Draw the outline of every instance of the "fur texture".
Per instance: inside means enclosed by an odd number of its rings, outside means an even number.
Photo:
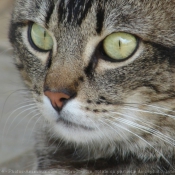
[[[14,49],[16,63],[26,83],[32,91],[38,107],[47,121],[37,138],[36,151],[38,158],[38,169],[43,170],[55,169],[60,170],[60,174],[64,174],[62,170],[76,170],[77,174],[88,174],[92,171],[95,175],[102,170],[109,172],[107,173],[122,171],[124,175],[128,171],[135,171],[139,174],[153,174],[157,171],[171,174],[175,167],[174,159],[175,127],[175,114],[174,110],[175,102],[175,15],[175,0],[169,0],[57,0],[16,0],[11,22],[9,37]],[[101,44],[104,39],[113,32],[124,32],[132,34],[139,38],[139,44],[136,52],[128,59],[122,62],[111,62],[104,59],[101,50]],[[28,40],[28,28],[33,22],[45,27],[52,37],[54,42],[52,52],[39,52],[32,47]],[[52,106],[48,98],[44,95],[44,91],[48,89],[53,92],[60,92],[67,93],[72,97],[64,106],[58,113]]]

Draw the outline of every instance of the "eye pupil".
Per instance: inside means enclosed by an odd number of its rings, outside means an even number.
[[[44,38],[46,38],[46,31],[44,31]]]
[[[119,47],[121,50],[121,41],[119,39]]]

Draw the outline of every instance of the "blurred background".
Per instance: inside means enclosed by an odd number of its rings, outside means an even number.
[[[13,59],[13,50],[8,40],[8,30],[10,22],[10,18],[12,11],[14,0],[0,0],[0,174],[5,175],[10,174],[8,170],[30,170],[32,167],[34,162],[33,148],[34,141],[33,140],[33,136],[35,132],[35,127],[37,127],[37,120],[35,117],[35,112],[31,106],[32,102],[30,99],[25,96],[30,94],[25,86],[24,86],[19,73],[15,67]]]

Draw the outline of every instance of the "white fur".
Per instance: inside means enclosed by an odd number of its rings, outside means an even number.
[[[127,141],[127,138],[132,134],[120,128],[124,127],[128,129],[129,127],[122,122],[119,121],[115,123],[118,123],[121,127],[114,126],[112,128],[110,124],[106,125],[105,124],[99,121],[103,121],[103,117],[98,115],[91,112],[83,111],[82,106],[82,105],[78,100],[74,99],[68,102],[63,108],[60,114],[55,111],[51,104],[49,99],[45,96],[43,98],[43,103],[40,107],[41,110],[46,120],[50,122],[51,126],[56,137],[62,138],[64,140],[68,142],[73,142],[79,144],[85,144],[89,143],[94,142],[98,145],[104,144],[104,146],[108,144],[114,143],[114,141]],[[133,119],[135,115],[135,114],[125,110],[125,114],[123,114],[122,118],[127,118],[127,114],[129,115],[133,115]],[[63,124],[65,123],[63,122],[58,120],[62,118],[70,123],[70,125]],[[110,115],[113,116],[118,116],[118,115],[114,113]],[[104,118],[110,118],[109,114]],[[80,126],[83,126],[90,129],[85,129]],[[131,117],[129,120],[132,121]],[[71,126],[71,123],[75,123],[73,124]]]
[[[53,124],[54,123],[56,122],[58,118],[58,114],[57,113],[53,108],[49,99],[47,98],[49,97],[44,96],[43,98],[43,102],[42,104],[38,104],[39,106],[39,108],[41,112],[42,113],[46,120]]]

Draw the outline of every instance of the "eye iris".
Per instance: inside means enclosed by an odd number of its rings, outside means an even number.
[[[31,32],[31,36],[32,40],[36,47],[45,51],[47,51],[51,50],[53,46],[53,42],[52,38],[49,34],[45,29],[45,28],[42,27],[36,24],[33,24],[32,27]]]
[[[135,50],[137,46],[137,40],[135,36],[127,33],[121,32],[117,32],[119,33],[114,33],[106,37],[103,43],[103,47],[106,54],[111,58],[116,60],[121,61],[127,58],[132,55]]]

